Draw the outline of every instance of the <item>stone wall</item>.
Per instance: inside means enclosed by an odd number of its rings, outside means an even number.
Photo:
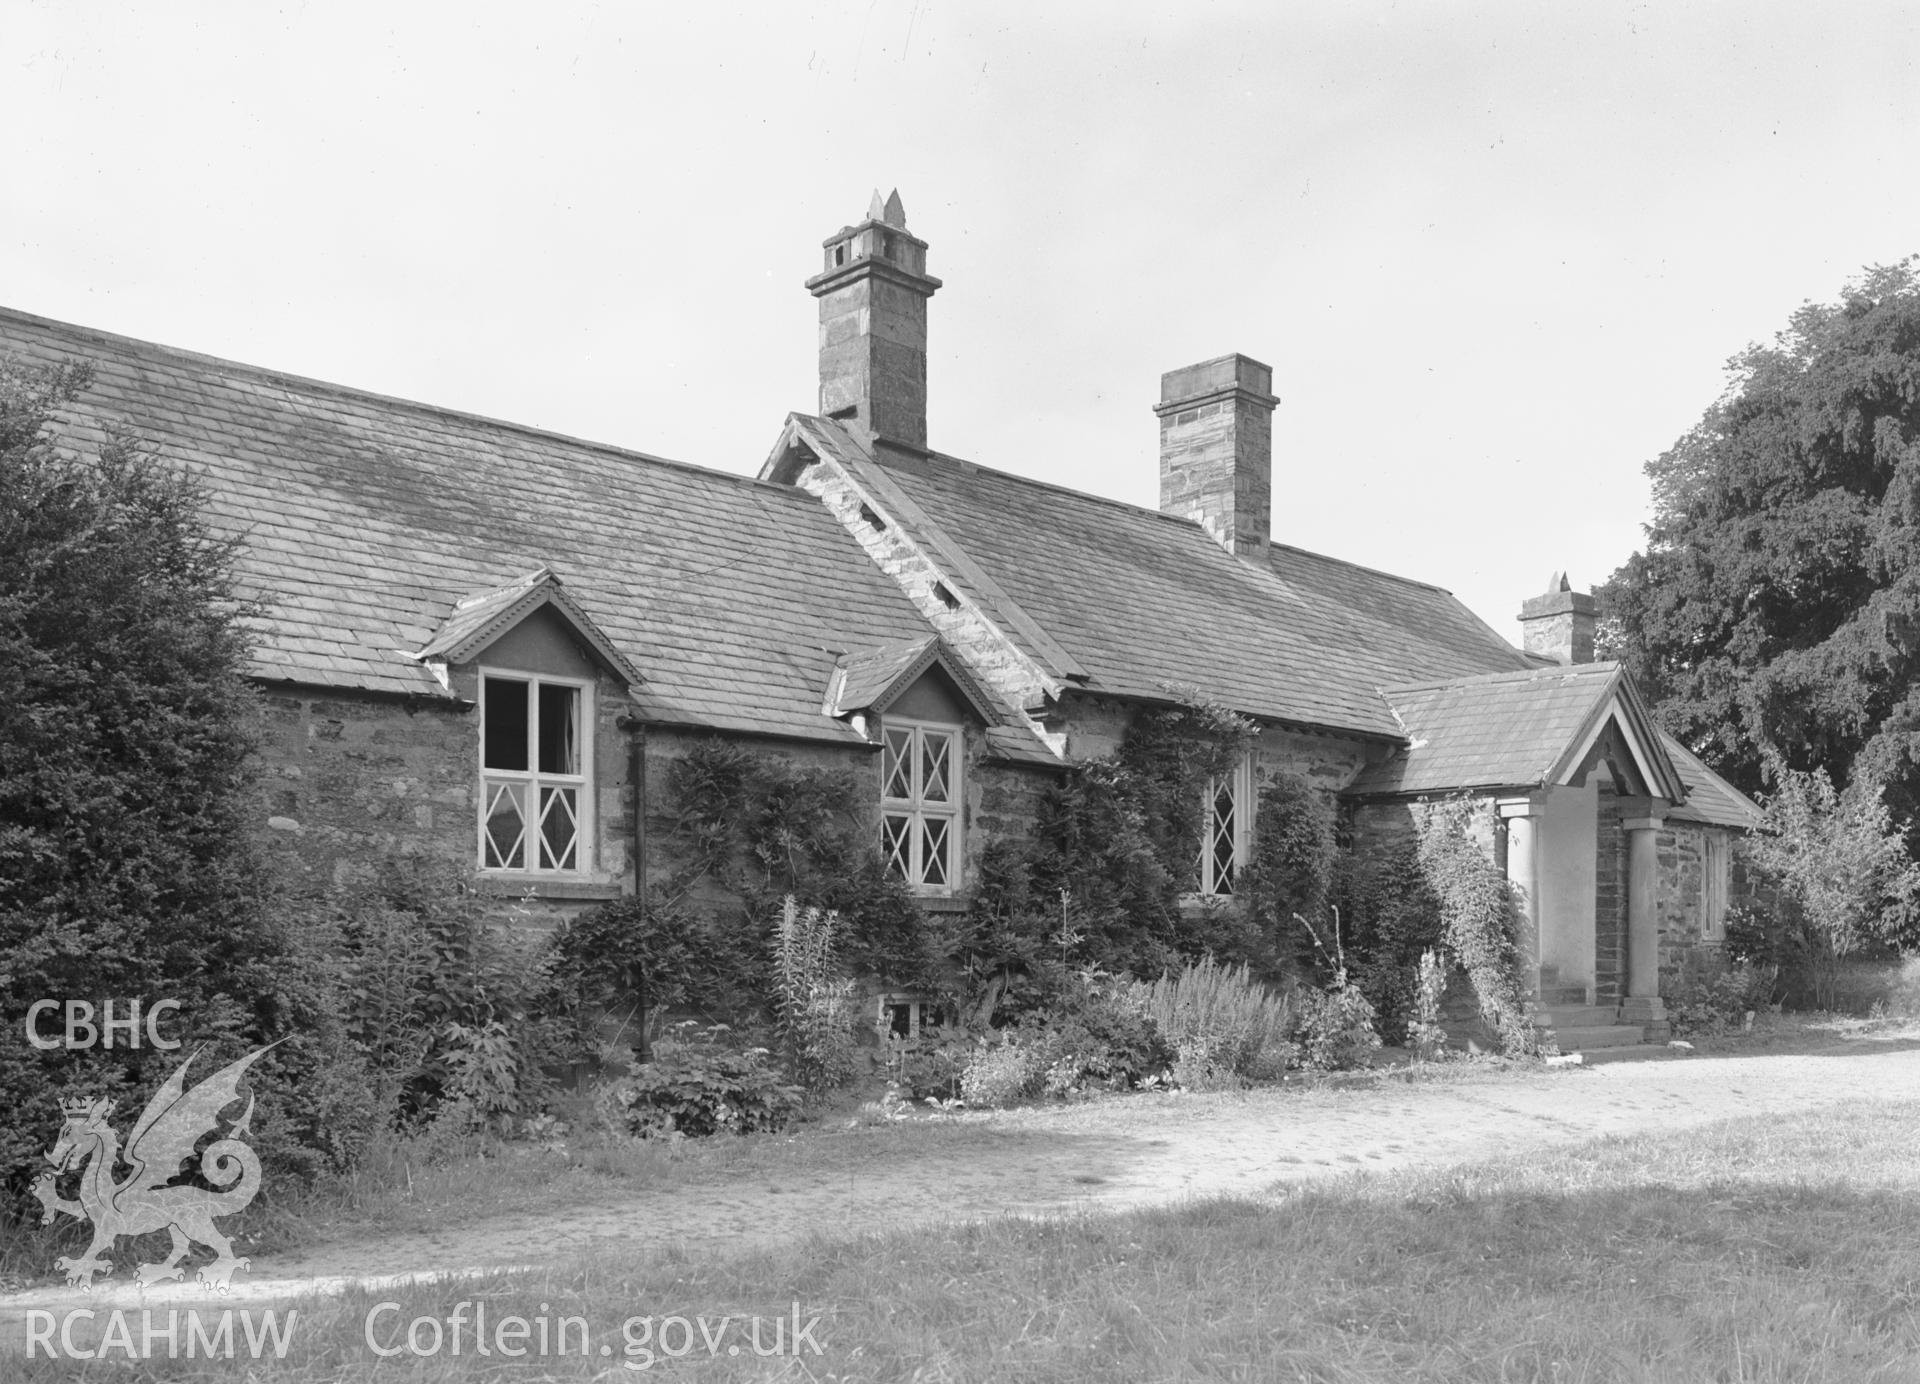
[[[964,730],[965,754],[961,819],[964,864],[963,883],[977,879],[982,851],[995,836],[1025,834],[1038,814],[1041,794],[1056,775],[989,757],[981,728],[971,724]],[[672,833],[678,809],[672,785],[673,769],[697,744],[721,737],[713,732],[652,729],[648,733],[647,773],[648,875],[650,882],[660,882],[688,864]],[[849,772],[858,780],[876,841],[879,833],[881,756],[875,747],[758,740],[746,742],[754,753],[775,757],[797,766]],[[925,905],[937,911],[952,905],[930,898]],[[706,896],[711,903],[727,897],[716,890]]]
[[[1628,861],[1620,798],[1611,783],[1600,786],[1596,838],[1596,876],[1595,931],[1596,942],[1595,1003],[1605,1005],[1618,1003],[1627,993],[1627,913]]]
[[[1329,735],[1294,731],[1268,725],[1260,730],[1253,747],[1256,788],[1285,772],[1297,775],[1330,796],[1343,790],[1356,778],[1369,759],[1366,742]],[[1093,760],[1117,753],[1134,718],[1144,709],[1138,704],[1112,698],[1076,694],[1066,700],[1066,752],[1073,761]]]
[[[1656,833],[1660,881],[1657,902],[1660,949],[1661,971],[1683,964],[1702,944],[1701,930],[1705,832],[1712,829],[1695,824],[1669,821]]]
[[[577,878],[559,879],[478,870],[479,817],[478,672],[468,667],[452,674],[457,702],[276,686],[264,690],[260,753],[260,838],[281,881],[294,893],[312,893],[373,877],[384,861],[417,861],[443,868],[501,899],[501,913],[536,929],[631,888],[632,801],[628,783],[629,735],[618,725],[631,706],[621,686],[606,677],[596,680],[593,704],[593,773],[592,870]]]
[[[1746,863],[1743,834],[1724,827],[1672,820],[1659,831],[1660,893],[1659,905],[1660,959],[1663,970],[1716,959],[1722,948],[1723,936],[1703,933],[1708,840],[1715,837],[1727,844],[1728,868],[1727,909],[1746,907],[1768,908],[1772,902],[1771,894]]]

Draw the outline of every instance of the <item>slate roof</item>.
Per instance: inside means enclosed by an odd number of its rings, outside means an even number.
[[[467,596],[456,603],[453,610],[431,640],[414,656],[423,660],[437,658],[452,663],[466,662],[540,607],[554,607],[608,670],[630,688],[645,681],[628,658],[615,647],[577,602],[573,601],[558,577],[545,567],[505,585]]]
[[[929,634],[919,639],[901,641],[843,656],[838,662],[830,686],[825,709],[827,714],[834,715],[871,708],[893,690],[896,683],[937,647],[937,637]]]
[[[63,443],[91,449],[116,427],[208,477],[214,528],[245,537],[242,580],[270,606],[256,633],[255,672],[265,679],[440,698],[447,695],[414,656],[445,626],[459,599],[549,566],[593,622],[647,678],[633,691],[641,713],[661,721],[855,743],[853,729],[821,714],[821,699],[836,660],[847,652],[929,633],[911,604],[812,496],[782,486],[0,310],[0,352],[28,361],[91,359],[96,383],[65,417]]]
[[[1628,679],[1617,663],[1603,662],[1543,668],[1457,680],[1390,687],[1384,690],[1406,732],[1407,746],[1363,771],[1350,790],[1356,794],[1422,793],[1471,789],[1528,788],[1559,782],[1597,719],[1617,697],[1646,742],[1657,743]],[[1679,780],[1670,764],[1656,764],[1652,775],[1657,792],[1662,779],[1677,790]]]
[[[864,465],[879,470],[1063,651],[1088,691],[1166,701],[1169,685],[1189,685],[1248,714],[1299,724],[1396,739],[1401,732],[1379,689],[1416,678],[1464,676],[1524,668],[1528,661],[1443,589],[1289,547],[1275,546],[1267,570],[1234,557],[1190,521],[937,455],[927,459]],[[1012,636],[1044,667],[1063,661],[1015,627]]]
[[[1758,806],[1714,771],[1673,736],[1661,731],[1662,744],[1690,790],[1687,799],[1668,813],[1668,818],[1750,830],[1758,827],[1763,815]]]
[[[1012,726],[1013,717],[943,644],[937,635],[930,634],[917,641],[902,641],[843,656],[837,663],[823,708],[826,714],[837,716],[871,708],[882,713],[928,669],[938,665],[987,726],[1016,730],[1020,738],[1031,741],[1034,736],[1023,726]]]

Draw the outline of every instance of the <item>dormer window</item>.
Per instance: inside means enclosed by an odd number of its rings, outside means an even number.
[[[960,726],[900,721],[889,717],[884,732],[882,762],[882,852],[889,869],[917,892],[944,896],[953,892],[960,876],[961,849],[960,786],[962,739]]]
[[[479,864],[483,870],[547,874],[578,874],[591,870],[590,796],[585,767],[592,762],[590,742],[592,687],[588,682],[483,670],[481,681],[481,732]]]

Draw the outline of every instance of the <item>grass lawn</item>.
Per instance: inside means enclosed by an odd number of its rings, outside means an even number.
[[[888,1380],[1841,1381],[1920,1380],[1920,1100],[1880,1099],[1784,1120],[1741,1120],[1680,1135],[1607,1140],[1519,1163],[1325,1183],[1274,1201],[1235,1200],[1045,1223],[1012,1221],[916,1230],[709,1259],[607,1254],[548,1270],[304,1302],[284,1360],[109,1362],[6,1362],[29,1379],[564,1380],[691,1374],[703,1379]],[[527,1320],[523,1361],[474,1355],[474,1318],[484,1304],[490,1344],[514,1346],[512,1316]],[[795,1304],[800,1325],[819,1319],[793,1357]],[[459,1316],[461,1356],[449,1354],[447,1322]],[[756,1356],[776,1344],[775,1318],[788,1354]]]

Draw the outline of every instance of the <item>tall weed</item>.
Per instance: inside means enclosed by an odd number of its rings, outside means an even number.
[[[1178,974],[1168,973],[1153,982],[1135,982],[1134,993],[1176,1054],[1175,1079],[1186,1087],[1223,1084],[1230,1078],[1257,1080],[1278,1078],[1294,1054],[1289,1037],[1296,1020],[1291,997],[1275,993],[1253,975],[1248,964],[1226,965],[1209,956],[1187,964]]]

